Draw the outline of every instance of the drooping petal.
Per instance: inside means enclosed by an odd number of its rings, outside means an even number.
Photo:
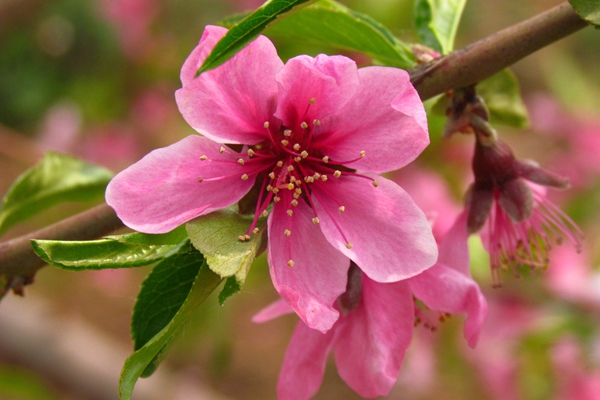
[[[322,120],[318,131],[325,132],[315,138],[317,147],[334,162],[357,159],[361,151],[365,151],[365,156],[357,161],[345,165],[354,169],[379,173],[398,169],[413,161],[429,143],[426,115],[418,94],[410,82],[408,74],[401,69],[381,67],[367,67],[359,70],[360,87],[349,103],[336,114]]]
[[[289,190],[285,189],[280,192],[282,200],[274,204],[273,210],[268,220],[269,237],[268,258],[273,284],[281,296],[286,300],[305,323],[311,328],[325,332],[330,329],[340,315],[333,307],[335,299],[346,290],[347,272],[351,261],[327,242],[317,225],[312,222],[314,215],[308,205],[303,200],[295,207],[289,204],[292,198]],[[293,216],[288,216],[288,210],[292,210]]]
[[[462,313],[467,315],[467,320],[465,324],[465,336],[470,346],[474,347],[478,340],[482,327],[487,315],[488,308],[487,303],[477,283],[468,276],[441,264],[436,264],[431,268],[412,278],[408,281],[412,291],[417,298],[425,303],[429,309],[455,314]]]
[[[279,377],[277,388],[277,392],[279,400],[307,400],[317,393],[322,381],[326,362],[334,335],[333,331],[324,334],[316,330],[310,329],[304,323],[299,322],[296,327],[286,352],[284,362]]]
[[[121,220],[130,228],[147,233],[165,233],[194,218],[228,206],[235,203],[247,193],[254,183],[256,176],[250,164],[239,165],[234,154],[218,152],[221,145],[203,137],[192,135],[170,146],[153,151],[136,163],[120,173],[109,184],[106,191],[106,202],[114,209]],[[203,155],[208,158],[204,162],[199,158]],[[241,178],[243,174],[249,175],[245,181]],[[198,178],[204,178],[201,183]]]
[[[283,66],[272,43],[265,36],[260,36],[232,58],[219,67],[201,74],[198,78],[194,78],[196,71],[221,37],[226,33],[226,29],[214,26],[207,26],[199,44],[184,63],[181,72],[182,88],[176,91],[175,96],[180,111],[184,118],[196,131],[213,140],[223,143],[256,144],[268,138],[268,132],[264,127],[265,122],[277,123],[272,116],[276,108],[277,86],[274,76]]]
[[[274,302],[256,314],[252,318],[252,322],[258,323],[262,323],[281,316],[287,314],[295,312],[286,301],[281,299]]]
[[[467,230],[467,211],[463,211],[457,218],[452,226],[440,242],[439,249],[439,256],[438,263],[454,269],[466,276],[470,276],[470,272],[469,268],[470,260],[468,245],[468,240],[469,234]]]
[[[530,217],[533,211],[534,203],[533,193],[525,180],[517,178],[504,183],[500,188],[498,202],[504,211],[516,222],[520,222]]]
[[[339,374],[348,385],[363,397],[370,398],[387,395],[396,381],[403,360],[412,338],[414,322],[413,298],[406,282],[397,282],[389,284],[380,284],[363,276],[362,304],[339,321],[335,328],[334,355]]]
[[[290,59],[278,74],[276,79],[279,84],[278,106],[275,116],[283,121],[284,125],[295,130],[303,122],[311,123],[315,119],[320,120],[342,108],[354,95],[358,86],[358,75],[356,65],[351,59],[341,56],[328,56],[321,54],[314,58],[307,56],[300,56]],[[311,104],[313,98],[315,103]]]
[[[377,188],[367,179],[342,174],[340,178],[331,178],[326,182],[315,182],[312,186],[315,207],[321,222],[320,226],[327,240],[336,248],[352,260],[372,279],[379,282],[394,282],[414,276],[433,265],[437,259],[437,245],[433,237],[430,226],[424,214],[415,204],[409,195],[394,182],[375,175],[369,175],[379,183]],[[339,211],[342,206],[344,211]]]

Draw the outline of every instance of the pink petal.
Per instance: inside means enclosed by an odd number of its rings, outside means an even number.
[[[321,121],[320,131],[329,133],[316,137],[318,147],[333,161],[353,160],[358,158],[361,151],[365,151],[365,157],[346,165],[354,169],[379,173],[398,169],[413,161],[429,143],[426,115],[421,101],[406,72],[397,68],[375,67],[367,67],[359,70],[360,86],[350,102],[339,112]]]
[[[289,313],[293,313],[294,311],[286,301],[281,299],[274,302],[256,314],[252,318],[252,322],[257,323],[262,323]]]
[[[268,138],[268,132],[263,126],[266,121],[277,123],[272,116],[276,108],[277,85],[275,81],[275,75],[283,66],[272,43],[265,36],[260,36],[226,63],[215,69],[201,74],[198,78],[194,78],[197,69],[202,63],[219,39],[226,33],[226,29],[208,25],[199,44],[184,63],[181,72],[182,88],[176,91],[176,100],[183,117],[196,131],[209,138],[222,143],[256,144]]]
[[[362,292],[362,304],[340,320],[336,328],[336,336],[334,344],[335,359],[339,374],[345,382],[361,396],[370,398],[387,395],[395,383],[405,355],[412,338],[414,322],[413,297],[406,282],[383,284],[372,281],[363,275]]]
[[[467,230],[467,211],[463,211],[457,218],[453,225],[440,242],[438,263],[454,269],[463,274],[470,277],[470,273],[469,269],[470,259],[468,247],[468,240],[469,234]]]
[[[153,151],[136,163],[120,173],[109,184],[106,191],[106,202],[114,209],[121,220],[130,228],[147,233],[165,233],[194,218],[228,206],[237,202],[247,193],[254,183],[256,174],[252,174],[251,166],[238,164],[235,155],[219,152],[220,145],[203,137],[192,135],[170,146]],[[242,181],[241,176],[246,173],[250,178]],[[209,159],[205,161],[199,160],[204,154]],[[199,182],[199,177],[203,178],[204,182]],[[209,179],[220,178],[214,181]]]
[[[330,329],[340,315],[333,307],[335,299],[346,290],[347,273],[350,261],[327,242],[317,225],[312,222],[314,215],[308,205],[303,200],[295,207],[290,204],[292,197],[287,189],[281,191],[282,200],[274,205],[273,210],[268,220],[269,238],[268,257],[272,281],[279,294],[286,300],[305,323],[311,328],[325,332]],[[293,210],[293,217],[287,216],[287,210]],[[287,229],[291,232],[290,237],[284,234]],[[289,260],[293,260],[293,267],[288,265]]]
[[[320,226],[327,240],[336,248],[352,260],[372,279],[379,282],[394,282],[414,276],[433,265],[437,259],[437,246],[433,237],[430,226],[424,214],[405,191],[393,182],[376,175],[367,175],[377,180],[379,186],[375,188],[369,180],[344,174],[339,178],[330,177],[327,182],[316,182],[311,186],[315,199],[315,207],[321,222]],[[340,206],[346,207],[344,212],[339,211]]]
[[[356,64],[348,58],[341,56],[328,56],[321,54],[314,58],[307,56],[300,56],[290,59],[278,74],[276,79],[279,84],[279,102],[275,116],[283,121],[284,125],[292,129],[298,128],[301,122],[311,123],[315,119],[320,120],[337,111],[347,103],[355,93],[358,86],[358,77]],[[311,99],[314,99],[314,104],[310,105]]]
[[[426,304],[428,308],[453,314],[463,313],[467,315],[467,320],[465,326],[465,336],[470,346],[475,347],[487,315],[488,309],[487,303],[477,283],[468,276],[456,270],[437,263],[436,265],[408,281],[415,296]]]
[[[317,393],[322,381],[327,357],[331,347],[331,343],[334,336],[334,331],[324,334],[309,328],[301,321],[297,325],[286,352],[284,362],[279,377],[277,388],[277,392],[279,400],[307,400]]]

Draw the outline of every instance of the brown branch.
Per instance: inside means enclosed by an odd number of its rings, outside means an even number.
[[[411,80],[423,100],[451,89],[467,86],[487,78],[528,55],[586,26],[586,22],[579,18],[568,3],[564,3],[539,15],[508,28],[439,59],[419,67],[411,71]],[[31,277],[44,263],[33,252],[29,243],[31,239],[80,240],[93,239],[110,233],[123,225],[111,208],[106,205],[102,205],[33,233],[0,244],[0,276],[20,276]]]
[[[31,239],[74,240],[91,240],[111,233],[124,226],[113,210],[107,205],[103,204],[47,227],[0,244],[0,274],[9,277],[17,276],[32,277],[38,269],[45,265],[45,262],[35,255],[30,244]]]
[[[579,17],[568,2],[566,2],[532,18],[493,34],[462,49],[453,52],[444,57],[423,65],[411,71],[411,80],[423,100],[427,99],[451,89],[463,87],[482,81],[534,52],[587,26],[589,24]]]

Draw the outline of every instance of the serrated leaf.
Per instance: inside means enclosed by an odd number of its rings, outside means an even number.
[[[201,73],[217,67],[229,59],[256,37],[278,18],[286,14],[294,11],[315,1],[316,0],[270,0],[257,9],[229,30],[227,34],[218,42],[198,70],[197,75]]]
[[[131,333],[134,343],[134,350],[139,350],[167,325],[174,317],[185,301],[191,289],[193,283],[204,261],[202,254],[194,250],[189,253],[176,255],[165,259],[156,265],[144,281],[134,306],[131,324]],[[159,364],[168,344],[168,342],[141,374],[142,378],[151,375]]]
[[[322,0],[280,20],[267,31],[269,35],[289,38],[289,39],[306,41],[359,52],[363,53],[383,64],[406,69],[414,67],[416,63],[409,46],[393,36],[391,32],[381,24],[367,15],[356,12],[334,1],[328,0]]]
[[[244,234],[250,225],[250,220],[228,209],[224,209],[200,217],[186,224],[188,234],[193,245],[204,255],[211,270],[223,278],[235,277],[237,284],[241,288],[252,264],[257,255],[261,245],[262,239],[262,233],[252,235],[248,241],[240,241],[239,236]],[[230,285],[223,295],[223,301],[228,297],[227,293],[235,294],[235,291],[229,291]]]
[[[60,268],[70,270],[93,270],[117,268],[137,267],[154,263],[180,251],[184,251],[190,247],[186,235],[185,229],[183,226],[169,233],[157,235],[153,235],[138,233],[116,236],[111,236],[103,239],[90,241],[65,241],[43,240],[32,240],[32,246],[35,253],[47,263]]]
[[[15,182],[6,194],[0,208],[0,234],[4,233],[8,228],[57,203],[69,201],[87,201],[102,198],[107,184],[113,177],[113,173],[104,168],[89,164],[72,157],[51,152],[46,153],[42,161],[21,175]]]
[[[417,31],[422,42],[426,45],[438,51],[443,54],[448,54],[453,50],[454,42],[459,22],[467,0],[415,0],[415,19]]]
[[[569,0],[569,2],[579,16],[586,21],[592,24],[597,28],[600,28],[600,2],[597,0]]]
[[[515,76],[507,69],[506,69],[481,82],[477,86],[477,92],[485,101],[490,113],[490,122],[493,124],[503,124],[520,128],[526,128],[529,124],[528,115],[527,110],[522,100],[518,82]]]
[[[192,315],[199,306],[221,282],[221,278],[210,270],[205,262],[200,269],[190,291],[185,300],[177,312],[167,325],[127,359],[122,370],[119,383],[119,396],[121,400],[130,400],[136,382],[139,378],[155,360],[172,340],[175,334]]]

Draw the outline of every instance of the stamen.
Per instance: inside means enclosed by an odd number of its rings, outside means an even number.
[[[275,179],[275,174],[274,172],[270,172],[268,175],[271,179]]]
[[[239,237],[238,235],[238,240],[242,242],[245,242],[246,241],[246,237],[244,235],[240,235]]]
[[[351,249],[353,246],[352,244],[348,242],[347,244],[346,242],[346,247],[347,249]]]
[[[269,213],[269,212],[268,210],[264,210],[262,213],[263,218],[264,217],[268,217]]]
[[[250,149],[248,151],[248,157],[252,157],[255,153],[254,150]]]
[[[247,174],[243,174],[241,177],[242,181],[243,179],[244,181],[249,179],[248,175]]]
[[[295,157],[294,160],[295,162],[299,162],[303,159],[300,157]]]
[[[345,210],[345,206],[340,206],[339,209],[340,212],[344,212]]]
[[[287,263],[287,264],[289,267],[293,267],[295,263],[294,262],[294,261],[290,259]]]
[[[292,206],[296,206],[298,205],[298,201],[295,199],[291,201]]]
[[[259,232],[259,228],[254,228],[253,231],[254,234],[257,234]]]
[[[271,185],[267,185],[266,190],[269,192],[273,190],[273,186]]]
[[[309,103],[310,105],[311,103],[311,105],[315,103],[315,98],[310,98]]]
[[[379,185],[378,181],[374,180],[372,183],[374,187],[378,187]]]
[[[364,158],[366,153],[365,153],[364,149],[363,151],[360,151],[360,157],[363,158]]]
[[[320,120],[316,119],[313,120],[313,125],[315,126],[319,126],[321,124]]]
[[[225,152],[227,150],[223,147],[220,147],[219,151],[221,154]]]
[[[288,237],[291,235],[291,231],[287,229],[284,231],[284,235]]]
[[[289,183],[286,185],[287,189],[292,190],[293,190],[295,186],[294,185],[293,183]]]
[[[278,202],[282,199],[280,197],[276,196],[273,198],[274,203],[275,202]]]
[[[284,146],[287,146],[289,143],[289,141],[284,139],[285,140],[281,140],[281,144]]]
[[[292,133],[292,131],[288,129],[287,129],[285,130],[284,130],[283,134],[285,135],[283,136],[290,137]]]
[[[199,183],[202,183],[204,179],[201,177],[199,177],[198,180]]]
[[[241,157],[239,160],[238,158],[238,162],[240,165],[244,165],[244,161]]]
[[[293,149],[297,151],[301,148],[299,147],[301,147],[299,143],[295,143],[297,144],[294,144]]]
[[[327,175],[323,174],[322,176],[321,174],[321,179],[323,182],[327,181],[328,178]]]
[[[287,167],[287,171],[290,172],[294,171],[294,167],[291,165],[290,165]]]
[[[303,152],[302,150],[301,157],[304,158],[308,157],[308,153],[305,149]]]
[[[207,160],[207,156],[206,155],[202,155],[200,158],[201,161],[203,161]]]
[[[337,170],[336,170],[333,175],[334,175],[335,178],[339,178],[341,175],[341,171]]]
[[[318,217],[314,217],[313,219],[312,217],[312,222],[315,224],[319,224],[320,221]]]
[[[306,129],[308,128],[308,124],[307,123],[303,121],[301,124],[300,123],[302,129]]]
[[[329,156],[324,156],[322,159],[325,164],[327,164],[329,161]]]
[[[283,166],[283,160],[282,162],[281,160],[277,162],[276,166],[280,168]]]
[[[287,209],[287,215],[291,217],[293,214],[293,210],[289,209],[288,211]]]
[[[270,124],[267,120],[263,125],[265,129],[266,128],[269,128]]]

